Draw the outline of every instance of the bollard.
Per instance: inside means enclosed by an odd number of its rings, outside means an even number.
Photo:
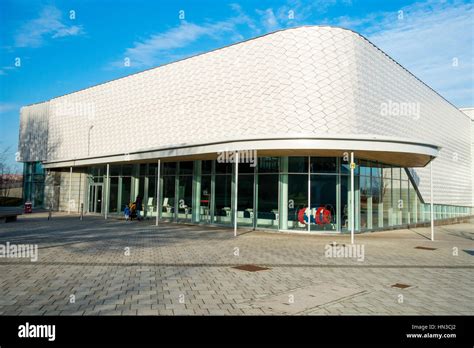
[[[81,208],[80,219],[82,222],[83,218],[83,205],[85,204],[81,203]]]
[[[49,207],[48,216],[48,220],[52,219],[52,204],[50,204]]]

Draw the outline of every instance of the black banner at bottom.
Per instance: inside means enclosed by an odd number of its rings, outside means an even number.
[[[310,344],[340,345],[353,344],[387,344],[391,345],[410,344],[431,346],[440,344],[452,346],[457,345],[473,346],[473,316],[310,316],[293,317],[267,316],[217,317],[213,316],[137,317],[52,317],[37,317],[33,316],[15,317],[2,316],[0,320],[0,347],[5,348],[20,345],[46,346],[51,345],[130,344],[134,346],[142,344],[166,345],[183,344],[189,345],[204,344],[234,345],[255,344],[282,344],[291,346]]]

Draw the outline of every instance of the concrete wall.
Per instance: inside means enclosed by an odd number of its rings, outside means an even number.
[[[49,175],[47,175],[45,182],[45,208],[48,208],[52,204],[53,210],[66,211],[70,211],[74,213],[80,213],[80,209],[81,203],[84,203],[84,211],[87,211],[87,201],[88,197],[87,188],[87,175],[84,173],[73,172],[70,181],[70,173],[65,171],[59,172],[51,171]],[[70,197],[69,195],[69,183],[71,183]]]

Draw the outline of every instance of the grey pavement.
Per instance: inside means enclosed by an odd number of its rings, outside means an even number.
[[[474,315],[474,256],[464,250],[474,250],[474,223],[436,227],[436,241],[429,241],[430,228],[367,233],[356,235],[356,244],[364,246],[364,261],[346,257],[327,257],[325,247],[332,242],[349,247],[349,235],[302,235],[241,230],[236,238],[230,228],[162,223],[157,227],[150,221],[130,222],[87,215],[82,222],[76,215],[56,214],[50,222],[44,213],[20,216],[18,222],[0,224],[0,244],[37,244],[39,256],[35,263],[26,258],[0,258],[0,315],[254,315],[273,314],[296,315],[362,315],[367,314],[390,315],[424,315],[433,314]],[[268,267],[267,271],[250,272],[232,267],[247,264]],[[404,289],[392,287],[396,283],[409,285]],[[425,246],[436,250],[415,249]]]

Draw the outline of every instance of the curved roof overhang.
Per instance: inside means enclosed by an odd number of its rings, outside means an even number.
[[[75,159],[44,162],[44,167],[50,169],[68,167],[88,166],[108,163],[113,164],[155,162],[158,158],[165,162],[204,159],[215,159],[220,152],[231,151],[256,150],[259,157],[270,156],[343,156],[345,152],[355,151],[355,158],[377,161],[402,167],[424,167],[430,162],[432,158],[437,157],[440,148],[436,145],[397,138],[374,136],[330,136],[326,137],[300,136],[291,137],[287,136],[277,137],[260,137],[241,139],[231,139],[205,143],[187,144],[178,144],[171,146],[154,149],[148,149],[126,154],[117,154]]]

